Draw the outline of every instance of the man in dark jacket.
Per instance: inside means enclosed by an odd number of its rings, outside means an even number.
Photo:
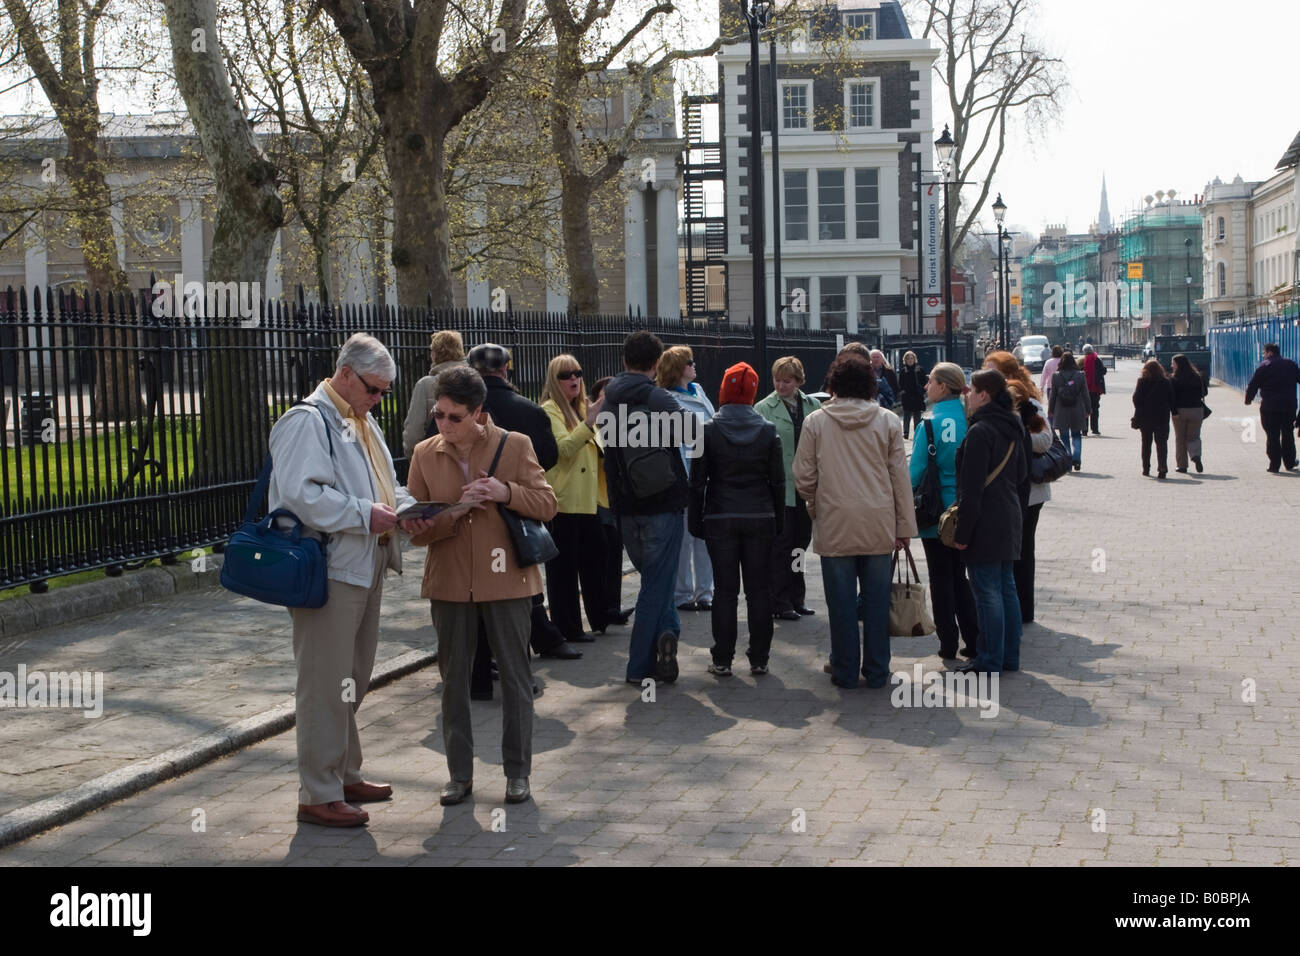
[[[1281,358],[1279,346],[1273,342],[1263,346],[1264,358],[1249,382],[1245,396],[1245,404],[1251,405],[1257,391],[1261,396],[1260,418],[1266,437],[1266,450],[1269,461],[1268,472],[1278,473],[1282,464],[1291,472],[1298,468],[1295,440],[1291,430],[1297,418],[1297,405],[1296,388],[1300,381],[1300,368],[1293,360]]]
[[[960,671],[997,673],[1018,670],[1022,624],[1019,600],[1014,578],[1014,562],[1021,556],[1022,530],[1022,501],[1028,496],[1029,468],[1025,455],[1024,427],[1014,410],[1005,379],[999,371],[991,369],[973,373],[967,403],[970,426],[956,457],[958,519],[955,546],[962,552],[975,599],[979,626],[976,658]]]
[[[654,385],[653,372],[664,350],[661,340],[646,330],[631,333],[624,342],[624,370],[605,387],[605,403],[597,422],[606,451],[605,467],[611,510],[617,515],[628,556],[641,576],[630,645],[626,681],[639,685],[648,676],[671,684],[678,676],[676,653],[681,625],[673,598],[684,523],[681,517],[688,501],[687,476],[679,448],[686,443],[686,429],[697,421],[665,390]]]
[[[1086,379],[1087,388],[1091,401],[1089,414],[1091,430],[1093,435],[1100,435],[1099,426],[1099,410],[1101,397],[1106,392],[1105,381],[1106,370],[1104,362],[1096,352],[1092,345],[1086,343],[1083,347],[1084,356],[1082,364]]]
[[[753,409],[759,378],[752,367],[742,362],[726,370],[719,396],[720,407],[714,418],[703,426],[703,453],[692,462],[688,524],[691,535],[705,540],[714,572],[715,590],[712,612],[712,674],[729,677],[737,638],[737,606],[743,571],[749,628],[748,657],[753,675],[766,675],[773,631],[773,596],[769,579],[774,541],[782,526],[785,508],[785,480],[781,442],[774,426]]]
[[[471,349],[465,362],[479,372],[488,390],[483,408],[497,427],[528,434],[539,462],[544,470],[554,467],[558,460],[558,447],[547,415],[538,405],[519,394],[506,378],[510,362],[510,352],[502,346],[486,342]],[[541,657],[567,660],[580,659],[583,652],[567,641],[547,616],[543,593],[533,597],[530,645]],[[492,700],[491,657],[486,634],[481,623],[471,680],[471,699]]]

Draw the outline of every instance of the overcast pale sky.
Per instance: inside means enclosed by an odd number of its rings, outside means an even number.
[[[1173,188],[1181,199],[1197,196],[1216,175],[1229,182],[1238,172],[1248,181],[1266,179],[1299,130],[1296,36],[1300,31],[1300,5],[1293,0],[1040,0],[1039,32],[1048,46],[1066,60],[1072,86],[1056,129],[1040,131],[1037,145],[1028,145],[1022,131],[1011,132],[1008,152],[992,183],[1008,206],[1008,220],[1037,231],[1047,223],[1066,223],[1072,232],[1085,231],[1098,214],[1102,173],[1106,175],[1112,217],[1117,223],[1126,211],[1140,209],[1144,195]],[[936,123],[943,123],[936,98]]]

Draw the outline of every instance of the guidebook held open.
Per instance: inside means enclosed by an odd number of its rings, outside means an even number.
[[[444,511],[470,507],[466,504],[458,503],[453,504],[438,502],[416,502],[396,514],[398,521],[413,520],[425,520],[433,518]]]

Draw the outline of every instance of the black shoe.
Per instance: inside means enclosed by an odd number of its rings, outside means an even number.
[[[656,670],[658,679],[666,683],[673,683],[679,677],[679,670],[676,657],[677,651],[677,637],[672,631],[663,631],[656,642]]]
[[[696,601],[690,601],[677,605],[677,610],[682,611],[697,611],[700,609]]]
[[[711,600],[700,600],[696,602],[696,610],[702,612],[711,611],[713,606]]]
[[[634,613],[635,607],[628,609],[611,610],[609,617],[612,624],[622,625],[626,625],[628,621]]]
[[[1143,477],[1144,476],[1150,477],[1150,472],[1149,468],[1143,468],[1142,473]]]
[[[1160,470],[1157,474],[1157,480],[1164,480],[1167,476],[1167,470]]]
[[[1073,464],[1074,471],[1081,471],[1081,462],[1075,461]]]
[[[963,648],[959,654],[964,658],[973,659],[977,656],[977,651],[969,648]]]
[[[941,647],[938,652],[940,657],[945,660],[956,659],[958,655],[955,647]]]
[[[635,678],[629,677],[625,679],[625,683],[641,686],[644,680],[645,680],[651,676],[647,674],[647,677]]]
[[[816,611],[805,606],[796,606],[794,609],[796,613],[802,616],[811,616],[816,614]]]
[[[1280,473],[1280,467],[1273,467],[1271,466],[1266,469],[1270,473],[1276,474]]]
[[[855,689],[859,686],[856,680],[852,683],[843,682],[832,676],[831,683],[835,686],[844,689]]]
[[[955,669],[955,673],[964,674],[969,674],[978,675],[985,672],[978,668],[977,668],[973,661]]]
[[[539,653],[539,657],[544,658],[567,660],[574,660],[582,658],[583,652],[565,640],[555,647]]]
[[[1178,467],[1174,470],[1178,473],[1188,473],[1188,468],[1184,467]]]
[[[796,611],[792,609],[789,610],[777,612],[773,615],[775,620],[792,621],[797,621],[801,619],[801,615]]]
[[[596,638],[591,634],[583,632],[582,634],[568,638],[567,643],[596,643]]]
[[[1204,470],[1202,462],[1200,458],[1193,458],[1192,460],[1195,466],[1197,473],[1202,473]]]

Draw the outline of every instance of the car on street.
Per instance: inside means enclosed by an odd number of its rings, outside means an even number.
[[[1022,337],[1012,353],[1018,359],[1025,368],[1032,372],[1041,372],[1045,362],[1051,353],[1050,340],[1044,335],[1028,335]]]
[[[1143,348],[1142,355],[1143,362],[1155,356],[1155,341],[1153,337],[1147,341]]]

